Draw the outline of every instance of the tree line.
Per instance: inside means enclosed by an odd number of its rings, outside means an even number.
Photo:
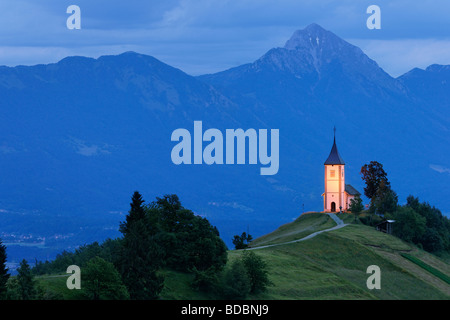
[[[82,270],[83,291],[88,299],[133,299],[138,300],[157,299],[164,286],[163,268],[194,274],[192,288],[212,293],[218,297],[236,298],[264,291],[269,284],[267,266],[261,258],[252,252],[244,253],[241,258],[235,260],[227,267],[227,248],[216,227],[211,225],[208,220],[183,207],[177,195],[165,195],[148,204],[143,199],[141,194],[137,191],[132,195],[129,213],[119,227],[122,237],[106,240],[100,244],[96,242],[81,246],[73,252],[64,251],[52,261],[36,261],[32,269],[24,259],[18,271],[18,276],[8,280],[9,275],[5,266],[6,260],[6,251],[0,240],[0,299],[25,299],[62,298],[39,290],[32,279],[36,275],[65,273],[68,266],[77,264]],[[23,294],[25,287],[31,288],[28,294]],[[235,272],[238,267],[239,275]]]

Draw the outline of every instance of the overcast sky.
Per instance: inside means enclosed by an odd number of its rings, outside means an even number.
[[[314,22],[360,48],[387,72],[396,77],[415,67],[424,68],[433,63],[450,64],[450,0],[423,0],[419,1],[401,0],[188,0],[128,0],[124,1],[96,0],[0,0],[0,65],[14,66],[56,62],[67,56],[78,55],[93,57],[108,54],[116,54],[130,50],[151,55],[162,61],[193,75],[215,72],[256,60],[271,48],[283,46],[295,30],[301,29]],[[67,7],[74,4],[81,8],[81,30],[70,30],[66,28]],[[381,8],[381,30],[370,30],[366,27],[367,7],[374,4]]]

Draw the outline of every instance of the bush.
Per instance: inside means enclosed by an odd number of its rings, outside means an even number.
[[[360,215],[359,218],[362,223],[369,226],[374,226],[383,221],[383,218],[375,214],[371,213],[368,213],[364,215]]]
[[[357,197],[351,199],[350,202],[349,209],[353,214],[357,214],[363,211],[364,207],[362,203],[362,199],[358,196],[355,196]]]
[[[119,272],[115,268],[113,264],[99,257],[93,257],[87,264],[83,271],[83,278],[84,288],[88,298],[94,300],[118,300],[129,299],[129,294],[121,279]]]
[[[193,267],[192,271],[194,274],[194,279],[191,285],[194,289],[206,292],[210,292],[215,293],[219,290],[219,272],[214,268],[210,268],[204,271],[200,271]]]
[[[249,275],[243,260],[237,259],[231,263],[231,266],[225,270],[224,279],[223,278],[224,283],[223,288],[223,294],[226,299],[242,299],[246,298],[251,291],[252,287],[252,283]]]

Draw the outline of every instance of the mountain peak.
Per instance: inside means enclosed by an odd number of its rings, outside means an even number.
[[[316,23],[312,23],[310,24],[306,27],[304,29],[305,31],[316,32],[326,32],[326,30],[322,27]]]
[[[321,47],[325,44],[328,46],[337,46],[341,47],[346,42],[331,32],[326,30],[316,23],[312,23],[303,29],[295,31],[289,40],[285,44],[284,48],[290,50],[315,49]]]

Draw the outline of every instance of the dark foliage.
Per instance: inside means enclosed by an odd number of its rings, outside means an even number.
[[[6,247],[2,244],[2,240],[0,238],[0,300],[4,299],[6,297],[7,285],[8,280],[10,276],[8,272],[8,268],[6,266],[7,255],[6,252]]]
[[[84,269],[93,258],[100,258],[107,263],[111,263],[119,272],[131,299],[156,299],[163,287],[163,278],[159,271],[164,267],[186,272],[193,272],[196,278],[194,285],[201,289],[207,289],[214,281],[227,262],[227,247],[219,235],[217,228],[211,225],[207,219],[196,215],[190,210],[183,207],[177,195],[166,195],[149,204],[145,204],[139,192],[135,192],[132,197],[129,213],[119,227],[124,237],[116,239],[108,239],[101,244],[97,242],[82,246],[73,252],[64,251],[56,257],[55,261],[47,262],[36,261],[33,271],[35,275],[58,273],[64,273],[69,265],[76,265]]]
[[[160,232],[159,237],[161,245],[165,249],[167,266],[174,269],[184,271],[188,271],[194,268],[199,271],[204,271],[210,268],[215,268],[219,270],[226,264],[227,258],[227,247],[219,235],[217,228],[211,225],[207,219],[196,215],[191,211],[182,207],[177,195],[166,195],[162,198],[157,198],[157,201],[147,207],[147,213],[153,223],[157,223],[160,228]]]
[[[387,174],[384,170],[382,164],[376,161],[372,161],[368,164],[365,164],[361,169],[361,175],[366,184],[364,188],[364,193],[368,199],[372,199],[376,194],[381,182],[383,182],[386,188],[390,188],[390,184],[387,178]]]
[[[236,235],[234,236],[232,242],[235,246],[236,251],[237,250],[242,249],[246,249],[251,241],[253,240],[253,237],[245,232],[244,232],[240,235],[242,236]]]

